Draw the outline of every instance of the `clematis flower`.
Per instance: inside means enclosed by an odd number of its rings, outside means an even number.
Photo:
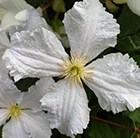
[[[15,138],[37,138],[35,137],[42,138],[50,138],[51,134],[51,130],[48,121],[46,114],[44,113],[40,107],[40,105],[39,100],[42,95],[42,94],[38,92],[38,86],[40,87],[44,87],[42,83],[42,81],[37,82],[36,86],[30,88],[29,92],[24,92],[20,93],[20,92],[13,83],[9,78],[8,80],[8,75],[6,78],[7,70],[6,72],[2,72],[0,78],[0,125],[4,125],[2,131],[2,137],[5,138],[10,138],[8,137]],[[48,86],[45,85],[45,87],[49,87],[51,81],[53,84],[53,80],[51,78],[47,78],[46,81],[48,81]]]
[[[119,32],[119,27],[112,15],[106,12],[99,0],[83,0],[85,1],[75,3],[72,9],[67,12],[63,21],[69,41],[71,50],[69,56],[65,51],[61,43],[52,32],[43,28],[32,31],[23,31],[20,33],[16,33],[12,36],[11,43],[11,48],[7,49],[3,57],[6,63],[7,68],[10,70],[10,75],[14,77],[15,81],[25,77],[45,77],[49,76],[62,78],[48,90],[44,89],[47,93],[41,100],[42,106],[48,111],[51,128],[57,128],[62,133],[72,137],[79,133],[83,133],[83,129],[86,129],[89,122],[89,114],[90,110],[88,106],[88,100],[83,85],[83,81],[94,92],[98,99],[100,106],[105,110],[117,113],[127,109],[131,110],[131,111],[140,106],[140,89],[139,85],[140,81],[139,69],[134,60],[127,55],[123,55],[120,53],[114,53],[107,55],[100,59],[94,60],[99,54],[109,47],[114,47],[116,44],[116,39]]]
[[[127,0],[127,4],[128,6],[132,11],[133,12],[138,15],[140,16],[140,0]]]

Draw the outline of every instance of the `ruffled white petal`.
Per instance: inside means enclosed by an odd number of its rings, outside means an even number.
[[[138,15],[140,16],[140,0],[127,0],[127,3],[129,7],[132,11],[133,12]]]
[[[42,112],[34,113],[30,111],[23,111],[22,118],[21,117],[22,123],[23,124],[26,131],[29,135],[29,137],[34,138],[50,138],[51,134],[51,129],[50,129],[48,121],[46,116],[45,113]]]
[[[23,127],[23,124],[19,118],[18,119],[16,118],[12,118],[5,126],[4,124],[2,135],[3,138],[29,138],[28,134],[27,133]]]
[[[110,54],[101,59],[98,59],[89,65],[88,67],[92,67],[93,69],[91,72],[91,78],[84,80],[85,83],[93,90],[95,94],[98,98],[99,103],[102,108],[108,111],[112,111],[115,113],[121,112],[122,111],[128,109],[131,111],[135,110],[136,108],[140,107],[140,86],[139,88],[140,82],[140,70],[136,64],[134,60],[127,55],[122,55],[121,53],[118,53],[114,54]]]
[[[94,58],[108,47],[114,47],[116,43],[116,36],[119,32],[119,25],[117,24],[115,19],[113,19],[113,15],[110,14],[106,12],[99,0],[83,0],[83,2],[76,2],[71,10],[70,10],[65,14],[64,23],[67,34],[70,42],[72,54],[77,54],[80,56],[79,57],[84,54],[84,55],[88,57],[88,61]]]
[[[57,84],[53,86],[50,90],[41,100],[42,106],[47,109],[49,116],[49,123],[50,121],[51,128],[56,128],[62,133],[67,135],[68,136],[75,137],[73,136],[79,133],[83,133],[83,129],[86,129],[89,122],[89,113],[88,102],[86,94],[83,88],[78,85],[71,85],[66,81],[68,80],[62,80],[58,82],[57,83]]]
[[[8,114],[8,110],[6,109],[0,109],[0,125],[4,124],[8,118],[9,117]]]
[[[33,6],[31,6],[24,1],[26,0],[0,0],[0,8],[5,9],[10,12],[17,12],[22,11],[22,10],[31,8]]]
[[[54,76],[59,76],[61,73],[60,66],[63,62],[63,58],[68,58],[68,56],[64,50],[61,44],[54,34],[46,29],[42,28],[43,29],[38,29],[31,32],[32,31],[24,31],[20,33],[16,33],[12,36],[11,45],[12,45],[10,49],[6,50],[6,51],[3,58],[4,58],[7,67],[10,71],[10,75],[14,77],[15,81],[19,80],[20,78],[29,76],[31,77],[35,77]]]
[[[36,110],[41,110],[40,105],[40,100],[46,93],[47,90],[48,92],[49,87],[55,83],[53,79],[50,77],[45,77],[47,78],[40,79],[35,85],[30,88],[28,92],[24,93],[24,95],[23,95],[21,103],[20,103],[22,108],[28,108]]]

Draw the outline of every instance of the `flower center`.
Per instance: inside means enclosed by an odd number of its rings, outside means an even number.
[[[74,64],[71,68],[70,66],[69,73],[71,77],[76,77],[80,76],[82,72],[82,68],[79,67],[75,65]]]
[[[9,115],[12,117],[19,117],[21,114],[21,109],[19,105],[13,105],[15,106],[11,106],[9,109]]]
[[[80,83],[81,86],[82,84],[81,78],[82,79],[86,78],[84,77],[89,77],[89,74],[87,72],[87,67],[85,67],[86,62],[86,58],[83,56],[81,56],[81,58],[76,57],[72,56],[71,60],[64,60],[64,62],[61,66],[62,73],[62,77],[68,78],[70,81],[70,83],[72,83],[76,84],[77,82]]]

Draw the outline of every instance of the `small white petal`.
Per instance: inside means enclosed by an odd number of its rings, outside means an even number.
[[[33,6],[31,6],[24,1],[26,0],[0,0],[0,8],[1,8],[5,9],[10,12],[17,12],[22,11],[22,10],[31,8]]]
[[[2,8],[0,8],[0,21],[1,21],[4,15],[7,14],[8,11],[6,9]]]
[[[12,80],[11,81],[8,75],[8,72],[4,67],[0,73],[0,107],[6,107],[6,108],[10,105],[16,104],[17,100],[20,95],[20,93],[14,84]]]
[[[10,71],[10,75],[14,77],[15,81],[19,80],[20,78],[29,76],[31,77],[35,77],[54,76],[59,76],[61,73],[60,66],[63,62],[62,58],[68,58],[68,56],[64,50],[60,42],[53,33],[43,28],[42,29],[38,29],[33,31],[24,31],[20,33],[16,33],[16,34],[12,36],[11,44],[11,48],[7,50],[6,51],[3,58],[5,59],[6,65],[7,67]]]
[[[23,124],[25,129],[28,134],[29,132],[29,137],[34,138],[50,138],[51,134],[51,129],[50,129],[48,121],[46,116],[45,113],[41,112],[35,113],[30,112],[32,111],[24,111],[22,115],[21,121],[22,119],[22,124]]]
[[[2,87],[7,86],[11,84],[13,85],[13,81],[12,80],[9,76],[8,72],[9,72],[7,68],[6,68],[4,64],[2,67],[1,65],[0,76],[0,82]]]
[[[40,100],[43,96],[44,94],[45,96],[46,92],[49,88],[49,87],[55,83],[53,79],[51,77],[48,77],[41,79],[34,85],[36,86],[32,86],[29,90],[29,91],[25,93],[25,91],[23,96],[22,99],[21,104],[22,108],[27,108],[34,109],[38,110],[38,108],[41,109],[40,106]]]
[[[23,127],[23,124],[19,118],[18,119],[16,118],[12,118],[5,126],[4,124],[2,135],[3,138],[29,138],[28,134],[27,133]]]
[[[10,44],[10,42],[5,32],[3,31],[5,30],[0,29],[0,53],[4,48],[4,50],[8,48],[9,48]]]
[[[49,116],[49,120],[51,127],[52,128],[56,128],[62,133],[67,135],[68,136],[75,137],[73,136],[79,133],[83,133],[83,129],[86,129],[89,122],[89,113],[88,102],[86,94],[83,88],[78,85],[76,86],[74,85],[70,86],[70,85],[66,80],[62,80],[58,82],[57,83],[57,84],[53,86],[50,90],[41,100],[42,106],[47,109]]]
[[[140,0],[127,0],[127,3],[129,7],[132,11],[133,12],[138,15],[140,16]]]
[[[28,10],[26,9],[24,10],[19,12],[15,15],[15,19],[21,21],[26,21],[27,19],[27,14]]]
[[[6,109],[0,109],[0,125],[4,124],[8,118],[9,117],[8,110]]]
[[[12,25],[18,25],[19,23],[14,17],[16,14],[17,13],[25,9],[28,9],[32,7],[33,6],[31,6],[24,1],[26,0],[0,0],[0,11],[1,27],[4,29],[6,29]]]
[[[93,67],[92,73],[92,77],[88,79],[85,79],[84,82],[93,90],[95,94],[98,98],[99,103],[104,110],[111,111],[111,110],[115,113],[117,113],[127,109],[127,108],[131,111],[135,110],[136,108],[140,107],[140,86],[139,88],[140,80],[140,72],[134,60],[130,58],[127,54],[125,55],[120,54],[122,53],[118,53],[114,54],[110,54],[101,59],[98,59],[89,65],[87,66],[89,67]]]
[[[76,2],[71,10],[70,10],[65,14],[64,23],[67,34],[70,42],[72,54],[76,54],[75,53],[79,55],[79,57],[84,54],[84,55],[88,57],[89,61],[94,58],[108,47],[114,47],[116,43],[116,37],[119,32],[119,25],[117,24],[115,19],[113,19],[113,15],[112,15],[105,11],[105,10],[99,0],[83,0],[83,2]]]
[[[16,20],[15,17],[15,13],[9,12],[5,15],[4,16],[1,22],[1,28],[3,28],[5,30],[9,28],[10,26],[15,25],[19,25],[20,23],[20,21]]]
[[[15,19],[16,19],[21,22],[20,25],[12,26],[9,28],[10,37],[11,36],[16,32],[20,32],[24,30],[33,30],[39,28],[44,27],[44,21],[43,21],[41,16],[40,18],[40,15],[37,10],[36,10],[32,8],[33,9],[25,10],[24,10],[16,14]]]
[[[44,27],[43,23],[42,18],[38,12],[38,11],[34,9],[30,9],[29,11],[28,9],[27,16],[27,20],[26,18],[27,24],[26,22],[27,26],[26,24],[26,30],[31,30],[41,27],[39,28]]]
[[[6,34],[3,30],[0,30],[0,69],[4,66],[4,62],[2,58],[2,57],[5,52],[8,47],[9,49],[10,44],[9,40]]]

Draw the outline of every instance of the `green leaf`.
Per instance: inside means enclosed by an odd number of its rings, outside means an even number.
[[[91,125],[89,129],[88,138],[120,138],[120,135],[116,133],[116,135],[112,130],[111,128],[108,124],[95,120],[91,122]]]
[[[35,84],[37,80],[38,81],[40,79],[36,78],[25,78],[27,79],[22,79],[15,83],[15,84],[19,90],[24,91],[28,91],[28,88]]]
[[[119,25],[120,23],[121,32],[119,36],[121,38],[128,35],[135,34],[140,30],[140,17],[132,13],[129,8],[125,5],[123,9],[122,14],[119,16],[118,21]]]
[[[140,49],[140,37],[136,35],[131,35],[133,36],[127,36],[123,38],[119,39],[118,40],[118,44],[117,42],[116,49],[117,49],[122,52],[126,52],[139,51]]]
[[[25,1],[31,5],[36,8],[45,3],[46,2],[48,2],[48,0],[27,0]]]
[[[135,123],[139,123],[140,125],[140,108],[136,109],[136,110],[132,112],[128,111],[124,112],[124,115],[127,116],[131,119],[133,119],[131,120]]]
[[[107,123],[107,122],[103,122],[102,120],[97,120],[99,119],[91,118],[93,119],[90,123],[88,129],[84,135],[85,136],[87,136],[82,138],[137,138],[137,133],[132,131],[132,130],[127,129],[122,127],[121,126],[132,127],[133,123],[132,122],[129,118],[124,116],[120,114],[118,115],[114,115],[110,113],[107,113],[108,117],[106,118],[109,118],[104,120],[108,120],[108,122],[109,122],[120,124],[120,126],[115,126],[115,125]]]
[[[130,56],[133,57],[134,60],[136,61],[139,66],[140,66],[140,52],[134,52],[136,53],[131,53]]]

